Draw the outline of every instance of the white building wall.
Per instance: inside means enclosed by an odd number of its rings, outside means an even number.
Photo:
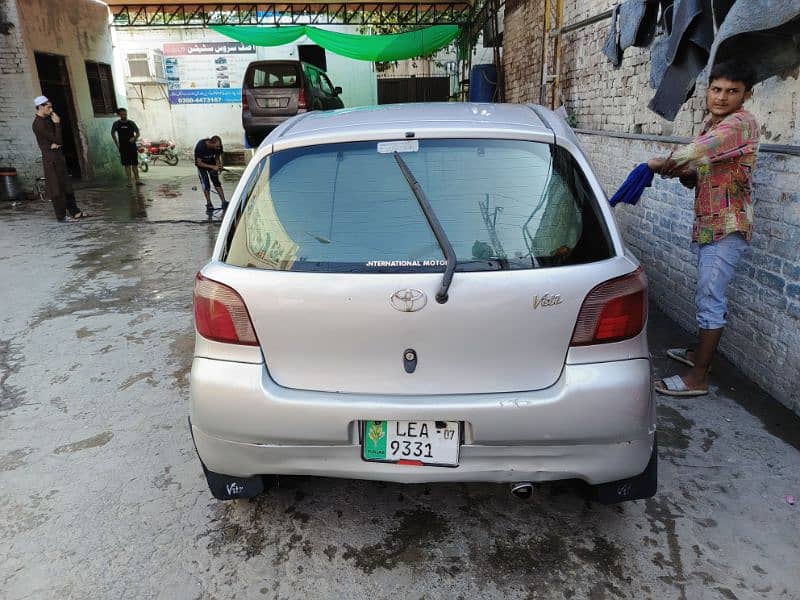
[[[244,146],[240,103],[198,104],[171,105],[168,101],[166,85],[151,86],[126,85],[128,115],[140,128],[143,137],[149,139],[172,138],[181,151],[189,151],[199,139],[216,134],[222,138],[226,149],[236,149]],[[346,107],[375,104],[377,100],[377,85],[372,63],[350,59],[326,52],[327,72],[334,85],[343,87],[342,99]],[[163,48],[164,43],[191,42],[231,42],[232,40],[210,29],[196,28],[120,28],[115,31],[120,57],[128,52]],[[314,43],[303,37],[289,45],[277,47],[256,47],[256,59],[298,58],[297,45]],[[354,33],[339,26],[336,31]]]

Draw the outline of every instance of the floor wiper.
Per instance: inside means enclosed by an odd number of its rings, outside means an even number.
[[[431,206],[424,192],[407,165],[400,155],[395,150],[394,157],[411,188],[435,236],[440,247],[444,253],[447,263],[440,289],[435,298],[438,303],[442,304],[448,301],[448,292],[456,266],[457,260],[455,252]]]

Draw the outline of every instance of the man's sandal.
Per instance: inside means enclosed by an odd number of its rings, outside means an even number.
[[[694,367],[695,365],[694,361],[688,357],[688,352],[694,352],[694,350],[689,348],[669,348],[666,353],[668,357],[674,360],[690,367]]]
[[[695,362],[687,356],[689,352],[695,352],[695,350],[690,348],[670,348],[666,353],[668,357],[692,368],[695,367]],[[709,365],[708,372],[711,372],[711,368]]]
[[[676,375],[664,379],[656,382],[654,388],[657,393],[669,396],[680,397],[693,397],[707,395],[709,389],[689,389],[681,377]]]

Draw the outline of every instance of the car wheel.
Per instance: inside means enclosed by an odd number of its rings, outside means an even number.
[[[655,495],[657,488],[658,474],[657,433],[653,441],[653,447],[649,461],[644,471],[639,475],[630,478],[604,483],[593,487],[593,498],[603,504],[613,504],[626,501],[649,498]]]
[[[257,149],[263,139],[259,137],[249,133],[245,133],[246,140],[248,145],[253,149]]]

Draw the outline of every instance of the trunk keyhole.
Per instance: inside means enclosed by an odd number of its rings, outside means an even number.
[[[414,372],[416,368],[417,364],[417,354],[415,350],[411,349],[406,349],[403,354],[403,358],[404,368],[406,372],[410,374]]]

